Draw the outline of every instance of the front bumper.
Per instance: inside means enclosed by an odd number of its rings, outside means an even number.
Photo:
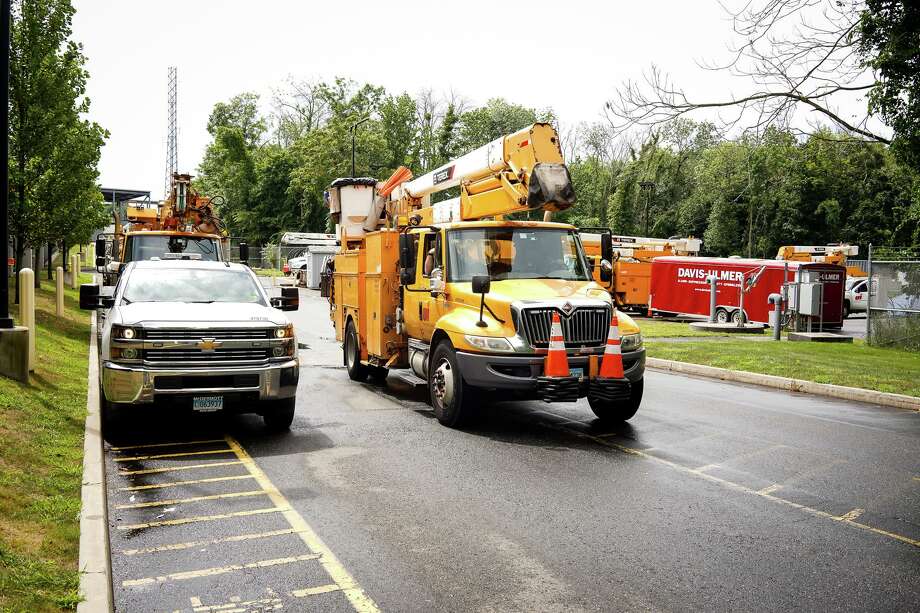
[[[216,367],[207,369],[146,367],[122,365],[103,361],[101,372],[103,393],[108,401],[116,403],[137,404],[153,403],[157,398],[197,395],[217,395],[238,394],[251,396],[263,401],[295,397],[299,374],[299,360],[294,359],[283,362],[245,367]]]
[[[485,388],[514,390],[526,392],[536,391],[538,377],[543,377],[544,356],[525,356],[481,354],[458,351],[456,355],[464,381],[469,385]],[[623,353],[624,375],[631,383],[643,379],[645,363],[645,348],[641,347],[637,350]],[[568,363],[571,368],[582,368],[584,373],[588,373],[589,355],[568,355]],[[587,394],[587,376],[582,380]]]

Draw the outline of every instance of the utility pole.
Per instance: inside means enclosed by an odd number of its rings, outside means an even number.
[[[2,118],[3,130],[2,147],[4,162],[1,170],[3,187],[0,196],[0,240],[3,244],[2,279],[0,279],[0,329],[13,329],[13,321],[9,314],[9,267],[8,263],[9,253],[8,211],[9,207],[9,95],[11,0],[2,0],[2,17],[0,17],[2,32],[3,60],[2,75],[4,98],[2,105]]]
[[[356,170],[355,169],[355,149],[356,131],[358,126],[369,120],[370,117],[364,117],[355,123],[350,127],[352,144],[352,158],[351,173],[351,177],[354,179]]]

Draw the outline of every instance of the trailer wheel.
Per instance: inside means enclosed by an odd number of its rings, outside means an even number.
[[[739,325],[745,324],[746,320],[745,314],[739,309],[733,312],[731,317],[732,323]]]
[[[644,384],[644,379],[639,380],[631,383],[629,400],[625,401],[620,401],[606,402],[588,397],[590,407],[595,414],[600,420],[612,422],[617,421],[626,421],[632,418],[637,412],[642,400]]]
[[[353,320],[349,320],[346,329],[345,339],[343,344],[344,360],[349,377],[351,380],[362,382],[366,380],[369,373],[367,367],[360,362],[360,347]]]
[[[457,363],[455,352],[449,341],[445,340],[438,344],[432,355],[428,370],[428,379],[431,403],[438,421],[443,425],[454,428],[458,427],[468,420],[473,410],[472,403],[474,390],[464,382]]]
[[[731,319],[728,311],[725,308],[719,307],[716,309],[715,316],[716,322],[722,324],[728,323]]]

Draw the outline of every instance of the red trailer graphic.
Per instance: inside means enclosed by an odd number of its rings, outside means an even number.
[[[717,313],[722,321],[730,320],[738,311],[741,283],[756,276],[756,283],[744,294],[743,308],[747,321],[769,323],[769,294],[782,294],[783,282],[803,284],[800,288],[791,290],[785,309],[812,315],[816,322],[820,319],[825,327],[841,327],[846,269],[838,265],[821,263],[751,259],[664,256],[653,259],[650,286],[650,310],[654,312],[710,315],[710,288],[707,277],[715,276],[717,280]],[[814,283],[821,284],[811,308],[803,304],[815,291]]]

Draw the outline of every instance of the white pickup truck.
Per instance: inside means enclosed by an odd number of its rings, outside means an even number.
[[[846,280],[843,313],[843,317],[846,318],[852,313],[857,312],[866,312],[868,303],[868,278],[851,277]]]
[[[251,270],[246,266],[224,262],[192,260],[130,261],[122,268],[112,295],[101,295],[98,284],[81,285],[80,307],[99,311],[99,343],[100,401],[104,428],[111,428],[119,417],[145,406],[205,412],[259,413],[270,430],[286,430],[293,421],[299,364],[294,327],[281,310],[296,310],[300,304],[296,288],[283,288],[281,297],[270,298]]]

